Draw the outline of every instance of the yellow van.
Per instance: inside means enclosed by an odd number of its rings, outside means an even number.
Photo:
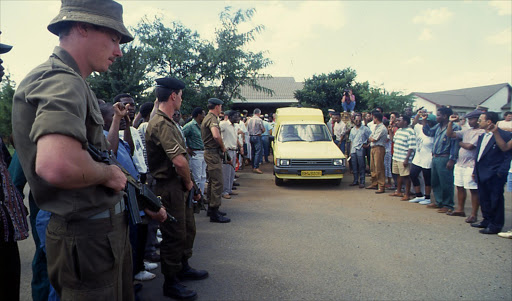
[[[325,179],[330,180],[339,186],[346,168],[346,158],[339,148],[334,143],[326,125],[325,126],[323,115],[321,110],[312,108],[290,108],[279,108],[276,112],[277,116],[273,132],[274,140],[272,143],[274,162],[275,185],[282,185],[284,180],[305,179]]]

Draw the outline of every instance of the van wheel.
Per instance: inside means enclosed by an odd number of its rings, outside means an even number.
[[[339,186],[341,184],[342,180],[343,179],[335,179],[331,180],[333,185],[335,186]]]
[[[284,180],[279,178],[275,176],[275,185],[278,186],[282,186],[284,184]]]

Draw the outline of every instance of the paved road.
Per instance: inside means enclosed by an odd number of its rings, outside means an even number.
[[[350,174],[339,187],[319,182],[308,181],[296,182],[280,187],[274,185],[270,165],[264,165],[265,174],[259,175],[244,171],[240,173],[240,195],[224,201],[222,209],[227,211],[232,220],[230,224],[210,224],[204,212],[195,216],[198,230],[192,266],[209,270],[209,279],[196,282],[187,282],[188,287],[197,290],[200,300],[349,300],[353,299],[402,300],[424,299],[433,300],[512,300],[512,240],[479,234],[477,229],[469,227],[462,217],[449,217],[417,204],[412,204],[384,195],[375,195],[372,191],[349,187],[352,178]],[[31,241],[20,242],[23,263],[22,300],[29,300]],[[160,274],[155,280],[144,283],[141,300],[163,300],[161,288],[164,278]],[[511,194],[506,195],[506,229],[512,228]]]

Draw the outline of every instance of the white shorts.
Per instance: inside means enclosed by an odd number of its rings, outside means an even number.
[[[454,185],[460,187],[462,187],[466,189],[474,189],[474,190],[478,189],[478,186],[475,180],[472,176],[474,169],[475,168],[467,167],[460,167],[456,164],[455,163],[454,170]]]

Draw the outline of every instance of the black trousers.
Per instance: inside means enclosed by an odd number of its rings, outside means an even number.
[[[0,241],[0,295],[2,300],[19,300],[20,286],[20,259],[18,247],[17,242],[8,242]]]
[[[485,225],[492,231],[501,231],[504,225],[504,186],[506,182],[506,176],[495,176],[486,181],[478,181],[478,191],[481,209],[484,220],[481,222]]]

